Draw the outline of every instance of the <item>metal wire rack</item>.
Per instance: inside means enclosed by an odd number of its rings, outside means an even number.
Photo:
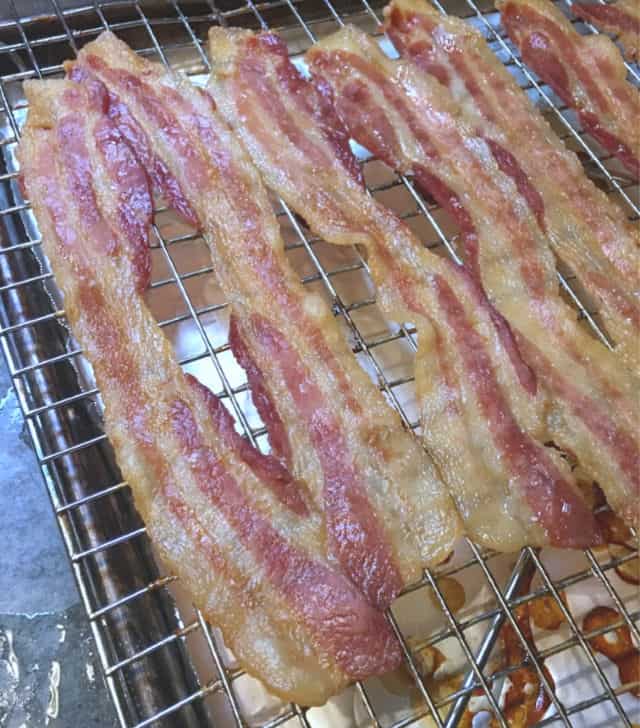
[[[123,728],[150,726],[377,726],[470,726],[469,703],[483,695],[494,726],[516,725],[500,697],[517,670],[530,669],[550,707],[535,725],[633,726],[640,712],[608,661],[592,646],[599,635],[617,636],[625,628],[638,645],[640,604],[615,571],[633,562],[638,552],[588,552],[558,557],[526,549],[515,558],[483,552],[471,542],[461,544],[452,561],[408,590],[388,615],[402,645],[407,667],[393,685],[377,679],[358,684],[321,710],[282,704],[268,697],[256,682],[237,667],[217,634],[187,602],[171,574],[161,574],[101,426],[99,394],[81,350],[66,327],[62,303],[41,250],[37,226],[20,193],[15,152],[27,109],[21,86],[24,79],[61,75],[61,63],[108,26],[139,52],[186,71],[198,82],[209,70],[204,44],[208,27],[214,23],[280,30],[294,54],[347,21],[377,34],[383,4],[377,0],[126,0],[69,6],[50,0],[44,15],[27,14],[21,0],[8,0],[8,10],[0,13],[0,340],[95,639],[106,682]],[[157,210],[149,303],[177,350],[182,366],[206,378],[221,397],[228,399],[247,437],[263,446],[265,432],[250,404],[246,382],[231,358],[226,339],[226,307],[217,289],[203,242],[161,209]],[[310,235],[303,223],[281,202],[276,202],[288,251],[305,284],[323,291],[346,326],[357,354],[410,427],[418,427],[411,404],[414,329],[382,320],[366,282],[366,264],[355,250],[338,253]],[[581,156],[591,177],[624,205],[633,220],[640,215],[638,191],[618,165],[577,129],[573,114],[523,66],[500,30],[497,12],[484,0],[434,0],[439,9],[468,18],[481,32],[565,140]],[[454,252],[452,224],[431,200],[421,197],[408,178],[397,178],[372,158],[362,159],[371,193],[391,205],[420,233],[425,243]],[[563,627],[534,641],[520,619],[522,609],[546,599],[555,608]],[[587,631],[569,597],[571,589],[616,609],[613,622]],[[559,283],[583,320],[606,342],[595,310],[584,304],[571,276],[559,274]],[[455,678],[435,684],[437,673],[425,666],[428,655],[459,651]],[[475,585],[483,597],[462,608],[449,587],[455,582]],[[509,627],[521,654],[517,661],[500,661],[500,645]],[[632,83],[640,80],[637,66],[627,66]],[[429,623],[416,630],[415,614]],[[579,23],[580,32],[597,32],[592,27]],[[560,681],[550,664],[559,663]]]

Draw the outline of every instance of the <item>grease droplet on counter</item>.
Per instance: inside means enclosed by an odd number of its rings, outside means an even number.
[[[49,725],[51,719],[55,719],[58,717],[60,704],[59,696],[60,678],[61,676],[60,663],[54,660],[49,671],[49,697],[46,712],[45,726]]]

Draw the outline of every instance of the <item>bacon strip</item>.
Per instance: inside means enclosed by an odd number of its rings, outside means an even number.
[[[66,80],[25,82],[30,109],[19,152],[26,191],[32,201],[43,235],[43,245],[65,296],[65,308],[71,326],[91,362],[105,405],[105,426],[154,543],[168,568],[178,575],[196,603],[223,632],[225,641],[248,671],[263,680],[270,690],[286,699],[309,705],[320,704],[351,681],[394,668],[400,659],[399,648],[388,623],[326,559],[322,519],[310,509],[280,465],[252,451],[233,431],[231,422],[214,396],[183,374],[169,343],[146,307],[141,290],[142,242],[147,250],[151,205],[146,175],[105,110],[106,91],[97,81],[81,86]],[[133,219],[116,213],[131,210]]]
[[[571,10],[578,17],[589,22],[598,28],[617,37],[619,42],[622,46],[626,56],[630,60],[638,60],[640,49],[640,7],[636,0],[618,0],[614,3],[608,4],[602,4],[598,2],[577,2],[571,4]]]
[[[385,10],[385,28],[399,52],[446,86],[454,100],[462,107],[476,135],[486,141],[497,164],[513,180],[557,256],[576,274],[585,290],[591,295],[608,332],[616,344],[616,351],[627,367],[636,371],[640,368],[638,340],[640,336],[640,261],[638,257],[639,231],[627,221],[621,209],[588,179],[576,155],[567,149],[486,43],[479,32],[459,18],[444,16],[423,0],[393,0]]]
[[[510,166],[492,154],[491,146],[472,129],[463,110],[439,82],[423,74],[413,64],[387,59],[372,38],[350,26],[323,41],[307,52],[311,69],[331,85],[337,110],[355,139],[402,173],[414,174],[418,185],[438,199],[460,222],[466,244],[463,254],[470,270],[513,328],[520,351],[536,376],[541,393],[546,393],[545,438],[576,455],[584,474],[599,481],[613,506],[633,520],[640,493],[640,457],[633,377],[617,364],[616,357],[580,329],[573,310],[559,298],[553,257],[533,213],[520,197],[518,187],[508,174]]]
[[[626,81],[626,70],[621,54],[612,41],[604,35],[581,36],[556,6],[546,0],[498,0],[497,7],[501,12],[502,22],[511,39],[519,49],[523,60],[569,106],[576,110],[583,128],[604,148],[619,159],[637,180],[640,176],[640,127],[637,123],[640,112],[640,98],[636,89]]]
[[[152,148],[177,183],[194,212],[211,251],[218,282],[233,307],[232,347],[248,369],[250,385],[277,448],[298,480],[308,488],[310,498],[325,519],[329,552],[375,607],[386,608],[404,586],[418,580],[424,566],[442,561],[449,553],[459,530],[459,521],[452,502],[431,461],[357,363],[326,304],[317,297],[307,295],[285,257],[279,227],[266,192],[253,165],[218,113],[210,96],[155,64],[145,62],[112,35],[106,34],[84,48],[77,65],[104,82],[128,118],[134,119],[142,147]],[[327,127],[332,153],[343,157],[347,139]]]
[[[536,383],[521,357],[508,326],[487,300],[474,278],[467,271],[425,250],[400,220],[366,194],[343,155],[336,154],[322,119],[324,99],[331,98],[331,88],[320,80],[316,85],[302,78],[288,59],[285,45],[274,35],[216,28],[210,30],[210,54],[215,64],[209,87],[220,109],[244,143],[268,185],[305,219],[314,232],[333,244],[364,244],[381,304],[392,318],[417,322],[420,342],[416,368],[419,395],[423,404],[424,437],[464,517],[468,532],[475,538],[498,549],[511,550],[527,543],[580,546],[598,541],[599,533],[591,514],[575,488],[565,464],[528,433],[536,431],[547,405],[536,392]],[[331,109],[331,126],[339,123]]]

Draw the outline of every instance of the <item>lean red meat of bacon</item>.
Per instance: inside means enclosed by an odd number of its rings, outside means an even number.
[[[459,531],[459,521],[452,502],[432,462],[358,364],[328,306],[316,295],[307,295],[287,261],[278,223],[258,174],[207,93],[158,65],[143,60],[111,34],[103,34],[98,40],[84,47],[71,74],[99,77],[109,88],[117,120],[128,119],[126,133],[143,140],[142,146],[152,148],[193,210],[211,251],[216,277],[232,308],[231,346],[247,372],[257,405],[271,433],[276,452],[309,491],[310,497],[325,519],[329,552],[374,606],[387,607],[403,586],[419,579],[423,567],[446,558]],[[347,143],[336,136],[333,140],[337,148]]]
[[[584,129],[610,153],[618,158],[637,180],[640,176],[640,126],[637,122],[640,112],[640,94],[626,79],[626,68],[619,50],[609,38],[603,35],[582,36],[575,30],[570,22],[554,4],[545,0],[498,0],[497,6],[501,12],[502,22],[511,39],[520,50],[523,61],[569,106],[575,109]]]
[[[151,202],[146,175],[106,111],[106,89],[97,81],[81,86],[67,80],[25,82],[29,113],[19,151],[25,187],[41,228],[44,248],[62,290],[67,318],[93,368],[105,406],[105,427],[155,547],[199,607],[217,625],[242,665],[283,698],[305,704],[320,704],[351,681],[388,670],[399,663],[399,646],[381,613],[371,607],[349,581],[326,561],[322,521],[280,464],[250,449],[237,434],[223,404],[201,385],[183,374],[169,343],[147,309],[142,293],[149,273],[148,230],[151,218]]]
[[[443,85],[426,75],[412,63],[387,59],[372,38],[350,26],[314,46],[308,53],[309,67],[331,85],[337,110],[354,138],[398,171],[414,175],[418,185],[450,211],[460,224],[464,245],[462,252],[466,265],[513,327],[521,353],[535,374],[541,391],[546,394],[545,437],[576,456],[585,476],[599,481],[613,507],[635,524],[640,486],[640,458],[634,376],[618,364],[615,356],[580,328],[573,310],[559,297],[554,259],[534,215],[485,139],[477,135],[471,122]]]
[[[286,48],[278,36],[238,30],[211,29],[210,52],[214,67],[209,87],[220,109],[242,140],[269,186],[306,220],[315,233],[334,244],[362,244],[368,250],[368,261],[382,306],[395,320],[415,320],[420,330],[416,373],[423,414],[424,438],[457,501],[470,535],[496,548],[510,550],[527,543],[579,546],[599,539],[593,517],[572,484],[571,476],[564,464],[532,437],[541,423],[546,403],[538,396],[535,379],[521,358],[508,325],[490,305],[469,272],[426,250],[398,218],[366,194],[345,146],[336,151],[335,130],[341,126],[332,107],[329,85],[305,81],[288,59]]]
[[[399,52],[447,87],[452,97],[463,109],[477,136],[485,139],[498,165],[512,179],[556,254],[572,271],[593,300],[620,357],[628,368],[640,370],[640,268],[638,227],[629,223],[623,211],[588,179],[576,155],[568,150],[488,46],[481,34],[468,23],[456,17],[443,15],[425,0],[393,0],[385,10],[385,28]]]
[[[637,60],[640,52],[640,6],[636,0],[617,0],[613,3],[587,2],[572,2],[571,11],[577,16],[589,22],[598,28],[616,36],[624,51],[626,56],[630,60]]]

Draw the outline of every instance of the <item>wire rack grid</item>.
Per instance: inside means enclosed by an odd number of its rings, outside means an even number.
[[[0,26],[0,340],[96,642],[104,676],[123,728],[150,726],[314,726],[338,724],[317,709],[270,703],[266,713],[252,713],[251,696],[260,693],[254,682],[237,667],[216,633],[179,593],[174,576],[158,571],[146,536],[101,427],[100,397],[82,352],[65,325],[63,305],[41,250],[37,225],[20,191],[15,151],[27,110],[21,87],[25,79],[61,76],[61,62],[109,27],[141,53],[188,72],[198,83],[209,70],[204,44],[208,27],[214,23],[278,30],[287,40],[293,53],[300,53],[319,37],[350,21],[376,34],[383,5],[376,0],[269,0],[262,2],[235,0],[119,0],[65,9],[55,0],[46,15],[26,15],[18,0],[9,0],[10,15]],[[526,548],[501,571],[505,559],[465,541],[454,560],[409,589],[403,599],[417,600],[418,608],[437,616],[429,635],[416,643],[405,626],[400,608],[388,612],[406,658],[404,690],[413,694],[411,704],[399,714],[381,707],[376,681],[355,685],[348,698],[357,726],[469,725],[468,705],[479,693],[485,696],[494,725],[507,726],[510,720],[500,699],[500,687],[521,668],[535,672],[550,708],[537,725],[575,725],[596,706],[608,706],[604,725],[633,726],[622,696],[628,688],[616,685],[592,640],[625,628],[637,642],[640,610],[627,607],[615,571],[638,555],[629,549],[621,554],[586,551],[558,575],[541,554]],[[265,431],[251,407],[246,382],[233,365],[226,339],[226,304],[219,296],[203,242],[160,207],[156,212],[153,249],[154,275],[148,297],[161,325],[173,341],[184,369],[207,372],[213,387],[233,411],[246,437],[264,447]],[[360,285],[353,296],[349,276],[366,277],[366,263],[355,250],[337,260],[281,201],[276,202],[289,254],[298,264],[305,285],[323,290],[351,338],[355,354],[374,377],[407,426],[419,428],[411,407],[412,369],[394,364],[416,349],[413,327],[380,322],[370,288]],[[465,17],[483,32],[487,40],[566,141],[581,156],[590,175],[626,208],[631,219],[639,218],[638,192],[616,163],[579,131],[572,114],[523,65],[500,29],[498,14],[483,0],[436,1],[438,9]],[[408,178],[393,176],[370,157],[362,158],[371,193],[396,209],[421,235],[426,244],[455,256],[455,229],[433,202],[421,196]],[[586,632],[568,605],[563,592],[578,585],[602,591],[619,617],[606,625]],[[551,646],[540,647],[523,630],[518,611],[544,598],[553,602],[566,630]],[[591,676],[589,690],[568,701],[551,678],[546,662],[577,649]],[[434,690],[426,679],[422,655],[453,642],[463,654],[459,678],[448,691]],[[474,571],[489,595],[482,608],[460,613],[445,585]],[[584,304],[571,276],[559,274],[559,284],[585,323],[607,344],[595,310]],[[520,661],[497,664],[493,658],[506,626],[513,630],[522,655]],[[628,66],[630,80],[638,82],[638,67]],[[581,32],[597,32],[590,25],[578,24]]]

